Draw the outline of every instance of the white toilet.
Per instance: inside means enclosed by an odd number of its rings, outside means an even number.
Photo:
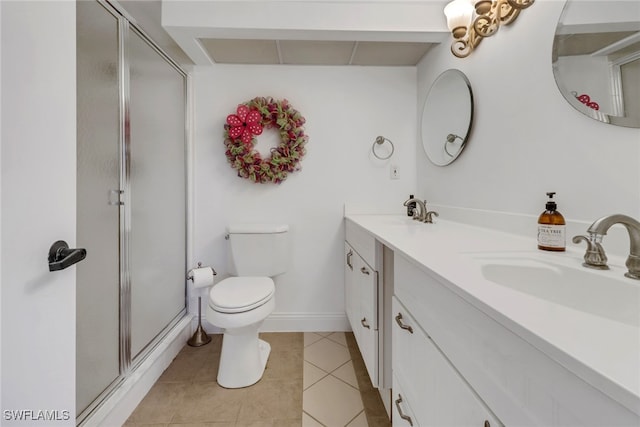
[[[285,272],[288,266],[289,257],[288,242],[288,226],[268,224],[245,224],[228,226],[227,231],[229,271],[234,277],[227,278],[213,286],[210,292],[206,318],[213,325],[223,329],[223,341],[217,378],[218,385],[227,388],[239,388],[249,386],[259,381],[263,374],[271,349],[269,343],[258,338],[258,330],[264,320],[273,310],[275,306],[273,277]]]

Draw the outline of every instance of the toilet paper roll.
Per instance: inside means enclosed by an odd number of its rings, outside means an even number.
[[[192,271],[192,276],[193,284],[195,288],[199,288],[211,286],[214,284],[214,270],[210,267],[202,267],[200,268],[194,268]]]

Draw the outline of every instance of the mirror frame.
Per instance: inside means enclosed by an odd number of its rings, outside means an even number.
[[[423,149],[428,159],[436,166],[447,166],[457,159],[467,145],[473,122],[474,112],[474,100],[471,85],[466,75],[458,69],[446,69],[433,82],[425,98],[420,119],[421,124],[420,133]],[[459,89],[459,99],[452,99],[444,96],[445,83],[449,83],[452,78]],[[441,117],[447,117],[449,121],[444,121]],[[434,110],[438,112],[438,116],[433,115]],[[451,93],[448,86],[447,95]],[[435,117],[427,117],[430,113]]]

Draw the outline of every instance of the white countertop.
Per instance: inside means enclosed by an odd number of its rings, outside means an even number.
[[[435,218],[433,224],[418,223],[400,215],[347,215],[345,219],[362,228],[386,246],[401,254],[423,269],[435,273],[442,278],[441,282],[467,301],[574,373],[640,416],[640,314],[640,285],[640,281],[623,277],[626,270],[623,258],[609,256],[610,270],[602,271],[587,269],[581,266],[586,244],[573,245],[567,235],[567,252],[550,252],[538,250],[535,236],[529,238]],[[487,280],[482,272],[482,264],[500,262],[517,264],[522,261],[557,266],[562,269],[575,270],[576,277],[587,274],[593,286],[599,287],[601,280],[604,291],[589,301],[590,295],[579,295],[580,299],[597,309],[589,311],[567,304]],[[607,291],[604,287],[631,296],[629,306],[633,310],[624,316],[615,313],[616,307],[612,307],[611,316],[603,315],[608,310]],[[572,283],[579,290],[580,284]]]

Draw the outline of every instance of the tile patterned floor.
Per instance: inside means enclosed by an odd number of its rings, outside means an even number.
[[[149,426],[182,427],[280,426],[329,427],[391,426],[377,391],[371,387],[363,362],[351,333],[328,333],[265,333],[260,336],[271,344],[272,350],[263,378],[255,385],[241,389],[224,389],[215,382],[222,339],[222,335],[213,335],[212,343],[199,348],[185,346],[125,423],[127,427]]]

